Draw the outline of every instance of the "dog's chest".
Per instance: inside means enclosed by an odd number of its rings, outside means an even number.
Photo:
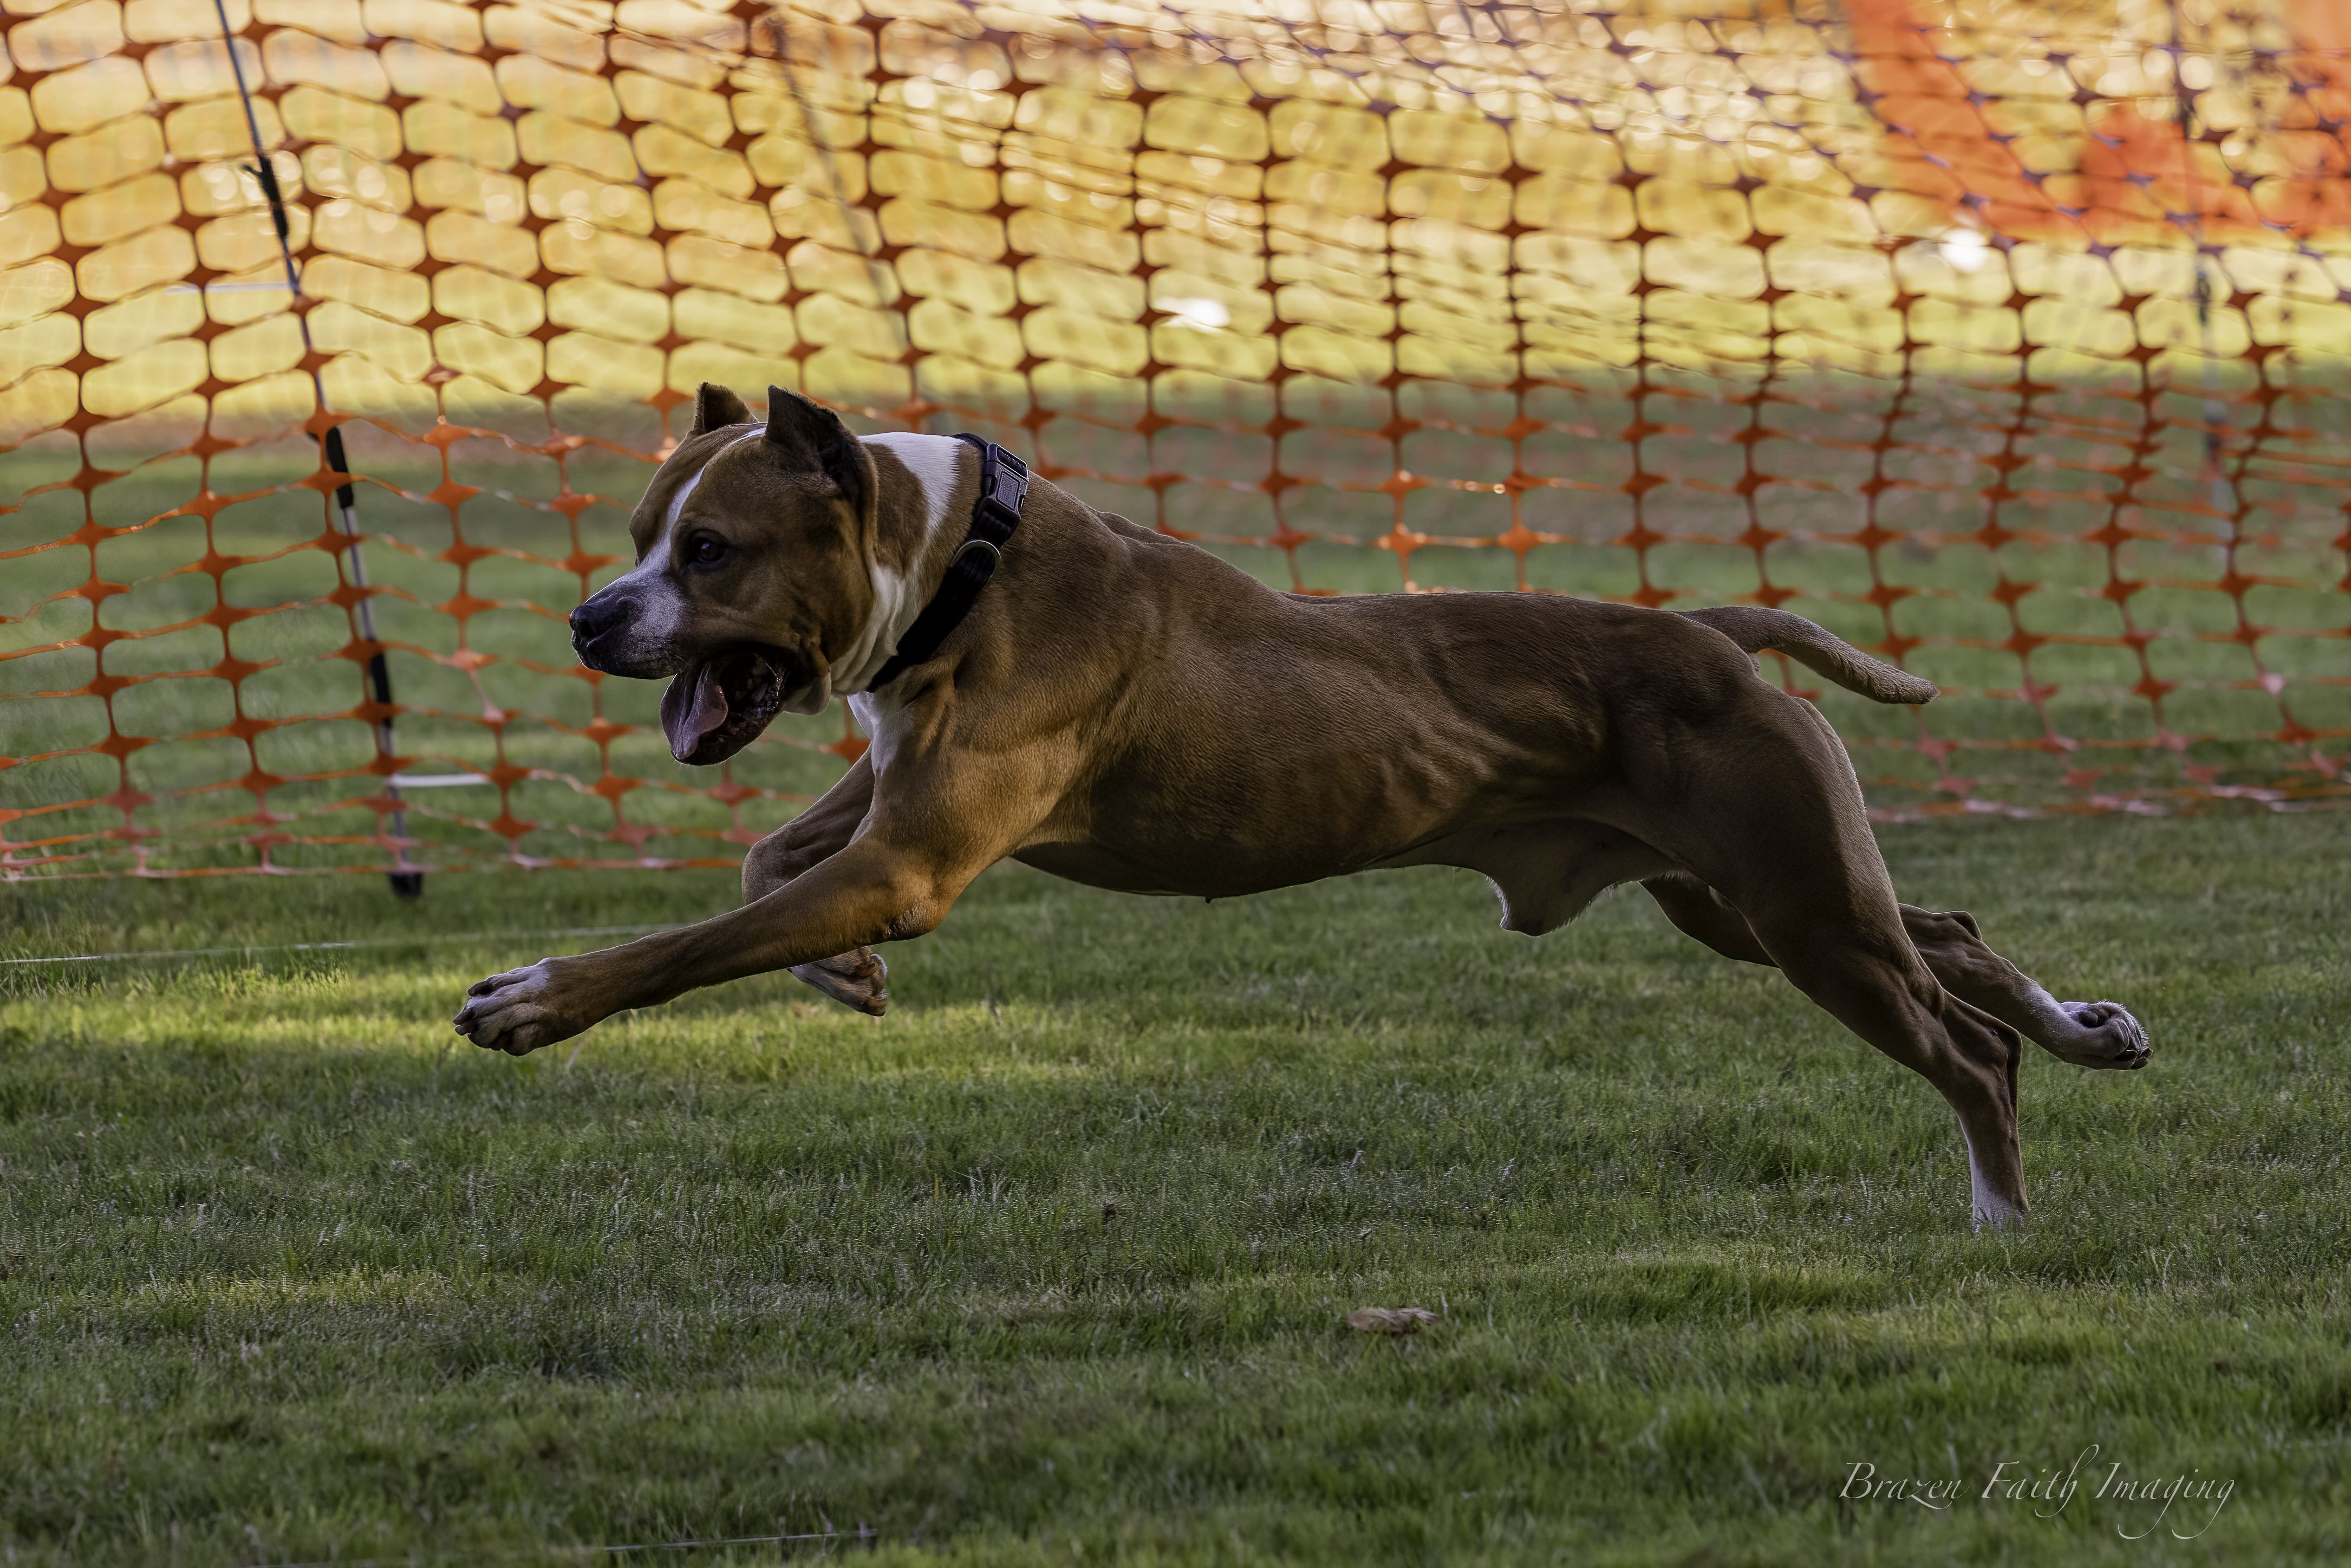
[[[903,706],[885,702],[870,693],[856,693],[846,697],[848,706],[868,741],[867,758],[876,778],[883,776],[903,742],[905,725]]]

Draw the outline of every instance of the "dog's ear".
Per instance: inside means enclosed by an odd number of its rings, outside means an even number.
[[[745,402],[729,389],[716,383],[705,382],[699,386],[689,436],[701,434],[725,426],[750,422],[752,415]]]
[[[841,494],[854,514],[864,516],[872,486],[870,461],[861,444],[833,412],[787,389],[770,386],[767,438],[806,465],[822,474]]]

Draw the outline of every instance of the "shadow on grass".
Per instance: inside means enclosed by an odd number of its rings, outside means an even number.
[[[2326,1560],[2341,1527],[2351,1371],[2339,1024],[2344,819],[1903,829],[1886,840],[1906,893],[1974,908],[1993,937],[2067,994],[2119,996],[2154,1028],[2157,1064],[2135,1076],[2026,1066],[2026,1156],[2039,1214],[2019,1235],[1970,1235],[1960,1140],[1932,1092],[1848,1037],[1771,973],[1704,954],[1630,895],[1542,943],[1501,934],[1477,878],[1431,871],[1201,907],[1076,890],[1014,867],[983,879],[939,934],[892,950],[898,1011],[858,1019],[778,977],[706,992],[518,1061],[472,1051],[444,1021],[470,978],[546,950],[512,938],[0,981],[0,1539],[35,1560],[418,1556],[871,1522],[911,1558],[918,1537],[988,1556],[1248,1551],[1311,1559],[1853,1561]],[[687,918],[731,901],[725,877],[629,875],[438,881],[419,907],[347,883],[4,889],[15,949],[558,928]],[[1950,1517],[1837,1500],[1855,1459],[1896,1475],[1981,1477],[2003,1458],[2061,1465],[2093,1441],[2134,1470],[2230,1475],[2244,1490],[2203,1545],[2124,1546],[2146,1520],[2104,1502],[2053,1521],[1985,1505]],[[1413,1343],[1365,1342],[1342,1320],[1369,1303],[1425,1305],[1444,1317]]]

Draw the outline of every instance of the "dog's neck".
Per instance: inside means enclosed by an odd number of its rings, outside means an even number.
[[[979,461],[970,445],[952,436],[887,432],[862,439],[874,465],[877,483],[875,549],[870,566],[873,594],[872,610],[855,643],[833,664],[831,690],[843,694],[862,693],[893,654],[898,643],[935,591],[951,558],[963,540],[977,493]]]

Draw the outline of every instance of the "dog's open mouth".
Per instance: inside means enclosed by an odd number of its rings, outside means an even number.
[[[744,649],[726,653],[683,671],[671,681],[661,704],[662,722],[676,760],[692,765],[714,765],[734,755],[762,731],[783,707],[789,680],[778,659],[766,650]]]

